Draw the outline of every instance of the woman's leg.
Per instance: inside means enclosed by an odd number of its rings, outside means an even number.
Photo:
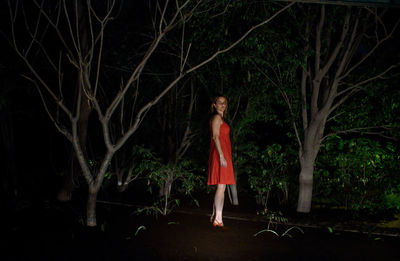
[[[215,204],[213,201],[213,209],[212,214],[210,218],[210,222],[213,222],[215,217]]]
[[[224,203],[224,196],[225,192],[226,184],[218,184],[217,187],[214,199],[214,206],[216,214],[215,212],[215,218],[217,221],[222,223],[222,214]]]

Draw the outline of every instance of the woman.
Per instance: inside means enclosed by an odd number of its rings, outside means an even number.
[[[235,184],[233,168],[231,156],[231,144],[229,134],[230,129],[224,120],[224,115],[227,108],[227,99],[223,96],[217,96],[214,101],[211,107],[212,116],[210,121],[211,135],[211,139],[209,159],[209,168],[208,185],[217,185],[216,191],[214,199],[213,210],[210,220],[213,224],[214,227],[223,227],[222,213],[224,202],[224,196],[227,183],[228,184]]]

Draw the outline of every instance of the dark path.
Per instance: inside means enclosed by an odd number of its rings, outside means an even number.
[[[266,223],[231,220],[225,220],[226,229],[216,229],[211,226],[206,216],[182,214],[174,214],[167,218],[159,220],[157,224],[150,224],[146,231],[140,231],[137,237],[131,240],[127,249],[127,257],[138,257],[163,260],[163,259],[172,260],[400,260],[400,253],[398,249],[400,245],[400,239],[388,238],[369,238],[365,235],[350,233],[341,233],[337,234],[315,229],[304,229],[304,234],[292,229],[291,237],[278,237],[272,233],[263,233],[255,237],[253,235],[266,227]],[[280,235],[287,229],[282,227],[276,230]]]
[[[267,232],[254,237],[254,234],[266,227],[267,223],[256,221],[245,221],[243,215],[226,212],[233,218],[225,220],[226,229],[217,229],[212,227],[205,212],[200,210],[176,212],[166,217],[141,216],[133,215],[131,208],[99,205],[99,226],[95,229],[89,229],[81,225],[76,209],[67,204],[54,207],[42,206],[21,211],[3,221],[1,237],[3,243],[0,249],[0,260],[400,260],[400,237],[379,237],[356,233],[335,232],[331,233],[326,229],[303,228],[304,234],[296,230],[291,231],[291,237],[278,237],[272,233]],[[274,229],[281,235],[288,227],[281,226]],[[137,230],[142,225],[147,229]]]

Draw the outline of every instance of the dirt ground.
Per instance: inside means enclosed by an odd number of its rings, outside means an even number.
[[[266,232],[253,236],[267,227],[267,223],[256,216],[227,206],[224,221],[226,227],[222,230],[212,227],[206,209],[178,209],[167,217],[159,216],[158,217],[134,214],[133,208],[98,203],[98,228],[88,228],[82,225],[83,221],[79,214],[81,210],[70,204],[47,203],[24,209],[16,213],[3,216],[1,239],[0,260],[400,260],[400,237],[377,234],[373,231],[368,233],[346,230],[345,226],[340,227],[323,221],[313,222],[310,218],[298,219],[289,218],[289,224],[272,227],[278,236],[271,232]],[[285,231],[295,225],[299,226],[304,234],[298,229],[292,229],[287,236],[281,236]]]
[[[320,229],[302,228],[304,235],[298,230],[289,231],[290,236],[281,237],[282,233],[290,227],[276,227],[277,236],[271,232],[264,232],[254,237],[254,234],[266,228],[266,223],[231,219],[225,219],[226,229],[216,229],[212,227],[205,216],[185,214],[175,214],[149,227],[147,231],[140,231],[137,236],[128,245],[127,257],[139,257],[157,260],[400,260],[400,254],[398,250],[400,240],[391,238],[369,238],[364,235],[352,233],[336,232],[332,233]]]

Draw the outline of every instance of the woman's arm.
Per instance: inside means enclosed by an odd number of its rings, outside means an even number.
[[[213,139],[218,152],[220,157],[220,163],[222,167],[227,167],[227,163],[223,153],[219,137],[220,135],[220,127],[222,124],[222,120],[220,115],[216,115],[214,116],[213,116],[211,124],[212,125],[212,129]]]

